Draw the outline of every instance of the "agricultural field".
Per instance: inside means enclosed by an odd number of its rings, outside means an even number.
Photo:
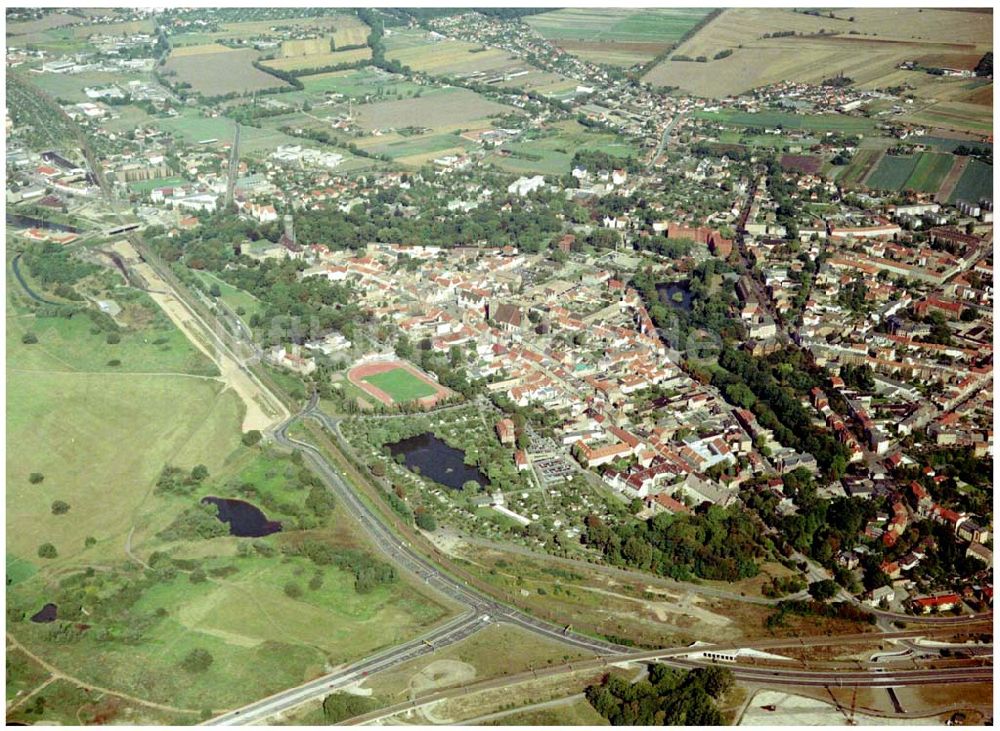
[[[705,8],[633,9],[573,8],[557,10],[527,17],[526,21],[534,30],[566,51],[591,62],[622,66],[629,66],[650,60],[682,37],[711,11]]]
[[[935,128],[963,132],[970,132],[985,136],[992,132],[993,106],[955,101],[943,101],[910,111],[898,118],[902,120]]]
[[[877,167],[867,180],[867,187],[874,189],[887,190],[902,190],[916,168],[919,156],[915,155],[901,156],[885,155]]]
[[[44,51],[55,53],[69,53],[80,52],[92,47],[87,40],[93,35],[130,35],[140,33],[151,34],[155,29],[152,19],[103,23],[86,22],[86,19],[75,14],[57,12],[51,13],[38,20],[10,23],[6,28],[9,46],[23,48],[30,45]]]
[[[520,70],[529,70],[530,66],[500,49],[489,48],[463,41],[449,39],[435,40],[425,31],[397,31],[386,39],[386,57],[395,60],[417,72],[422,72],[434,75],[455,75],[465,77],[478,73],[487,75]]]
[[[321,35],[335,35],[342,27],[345,32],[344,38],[353,37],[355,27],[364,25],[357,17],[349,13],[343,14],[332,12],[328,15],[305,18],[284,18],[278,24],[273,20],[258,20],[222,23],[218,31],[203,32],[199,31],[174,33],[170,35],[170,42],[173,47],[195,44],[213,43],[220,40],[245,40],[264,37],[271,38],[275,36],[274,28],[278,25],[284,28]]]
[[[787,130],[826,131],[841,132],[847,134],[871,134],[875,128],[874,121],[866,118],[837,114],[802,114],[773,110],[754,113],[727,110],[716,112],[695,111],[694,117],[736,127],[752,127],[773,128],[780,127]]]
[[[837,177],[837,181],[840,185],[851,187],[861,184],[872,170],[879,160],[882,154],[882,149],[862,148],[857,151],[849,164],[843,168]]]
[[[916,166],[904,185],[904,189],[930,193],[937,192],[957,158],[950,154],[926,152],[920,155]]]
[[[371,58],[371,48],[366,48],[302,55],[272,59],[261,63],[266,67],[281,71],[287,71],[292,72],[307,69],[319,68],[344,64],[353,63]]]
[[[993,199],[993,173],[992,166],[977,160],[970,160],[958,183],[949,198],[948,203],[954,203],[960,200],[979,202],[982,198]]]
[[[219,96],[232,93],[242,93],[289,86],[285,82],[252,66],[252,62],[259,57],[259,52],[251,49],[233,49],[217,44],[178,48],[172,51],[164,67],[164,73],[171,82],[188,83],[194,91],[204,96]],[[204,73],[207,67],[214,69],[212,74]]]
[[[427,127],[439,132],[473,127],[478,123],[485,124],[489,117],[512,112],[512,107],[491,101],[471,91],[460,88],[426,90],[419,98],[399,101],[386,101],[355,107],[355,116],[358,126],[367,131],[399,128],[409,126]]]
[[[964,56],[984,53],[992,47],[992,25],[978,13],[926,8],[861,8],[837,9],[834,18],[806,15],[787,8],[729,8],[673,52],[693,58],[705,55],[710,61],[699,63],[667,60],[657,65],[643,79],[655,85],[675,86],[684,91],[704,97],[722,97],[783,80],[817,82],[841,71],[863,88],[886,87],[897,76],[899,62],[931,53],[959,53]],[[722,50],[733,50],[732,56],[719,60],[710,60]],[[801,35],[767,38],[763,35],[790,31]],[[959,88],[966,80],[952,80]]]

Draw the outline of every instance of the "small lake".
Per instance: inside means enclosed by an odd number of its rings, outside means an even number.
[[[281,522],[268,520],[266,515],[257,507],[250,503],[236,499],[212,497],[204,497],[201,502],[205,504],[212,504],[217,506],[219,520],[228,524],[230,529],[230,535],[241,537],[262,537],[282,530]]]
[[[40,611],[35,614],[30,618],[32,622],[39,623],[47,623],[55,621],[57,618],[57,605],[52,603],[46,603]]]
[[[466,482],[473,481],[484,487],[488,486],[489,480],[478,468],[464,464],[464,452],[448,445],[428,431],[427,433],[401,440],[388,446],[393,456],[404,454],[405,466],[413,472],[415,467],[419,469],[420,474],[448,487],[460,491]]]
[[[687,282],[664,282],[656,284],[656,289],[662,302],[667,305],[674,308],[678,308],[688,312],[691,310],[692,295],[689,286]]]
[[[73,233],[79,233],[80,229],[75,227],[19,214],[6,213],[6,223],[12,226],[24,228],[38,228]]]

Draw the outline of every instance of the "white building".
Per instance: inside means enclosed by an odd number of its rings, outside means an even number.
[[[508,193],[515,194],[522,197],[536,191],[542,187],[545,183],[544,176],[537,175],[530,178],[526,177],[521,177],[513,183],[507,188]]]

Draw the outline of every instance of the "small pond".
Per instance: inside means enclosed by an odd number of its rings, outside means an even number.
[[[266,515],[257,507],[250,503],[236,499],[213,497],[204,497],[201,503],[217,505],[218,509],[218,518],[229,525],[231,535],[241,537],[260,537],[281,531],[282,527],[281,522],[268,520]]]
[[[420,474],[448,487],[460,491],[466,482],[473,481],[485,488],[490,482],[487,478],[477,467],[464,464],[464,451],[450,446],[429,431],[388,445],[393,456],[403,454],[406,468],[414,472],[417,467]]]
[[[691,306],[692,296],[687,282],[665,282],[655,285],[661,301],[668,306],[681,309],[685,311],[691,311]]]
[[[57,605],[53,603],[46,603],[40,611],[39,611],[30,618],[32,622],[39,623],[46,623],[55,621],[57,618]]]

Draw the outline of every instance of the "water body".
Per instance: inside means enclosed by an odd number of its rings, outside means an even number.
[[[662,302],[671,307],[681,309],[687,312],[691,311],[692,295],[687,282],[664,282],[656,284],[656,289]],[[676,294],[680,294],[680,298],[674,299]]]
[[[35,614],[30,618],[32,622],[39,623],[47,623],[55,621],[57,618],[57,605],[52,603],[46,603],[40,611]]]
[[[388,445],[393,456],[404,454],[405,466],[409,469],[419,468],[420,474],[452,489],[461,490],[466,482],[473,481],[484,487],[488,486],[490,480],[476,467],[464,464],[464,452],[448,445],[429,431]]]
[[[22,228],[39,228],[71,233],[80,233],[80,228],[19,214],[13,214],[8,212],[6,215],[6,223],[11,226]]]
[[[281,522],[268,520],[265,514],[257,507],[250,503],[236,499],[212,497],[206,497],[202,499],[202,504],[212,504],[218,506],[218,518],[229,525],[231,535],[241,537],[262,537],[282,530]]]

